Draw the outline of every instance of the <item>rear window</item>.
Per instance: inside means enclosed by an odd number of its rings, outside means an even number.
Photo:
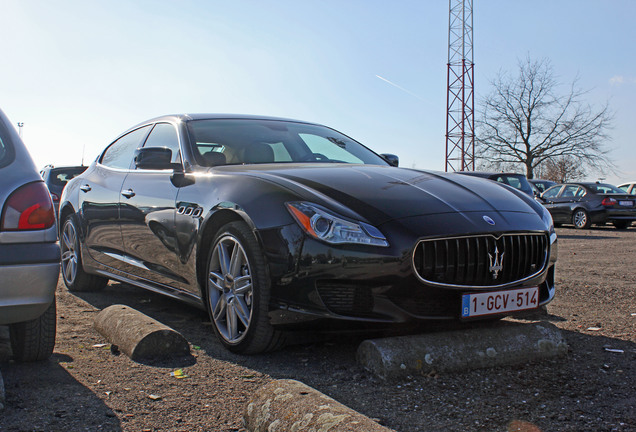
[[[602,194],[623,193],[625,192],[612,185],[608,184],[594,184],[587,187],[594,193],[598,194]]]
[[[70,180],[76,176],[84,172],[87,167],[71,167],[73,168],[54,169],[51,171],[50,176],[48,180],[49,183],[54,185],[63,186]]]
[[[506,184],[522,191],[529,194],[533,194],[532,189],[528,181],[525,176],[507,175],[500,175],[496,177],[496,181]]]
[[[3,123],[0,121],[0,168],[6,166],[13,160],[14,156],[14,151],[10,140],[6,139],[8,135]]]

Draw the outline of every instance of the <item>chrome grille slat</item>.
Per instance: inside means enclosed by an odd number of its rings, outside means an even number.
[[[502,235],[498,237],[488,234],[484,235],[425,240],[420,241],[416,247],[413,257],[413,265],[417,275],[425,282],[437,285],[454,286],[490,287],[511,284],[525,280],[541,272],[547,263],[549,241],[545,233],[516,233]],[[490,267],[491,260],[504,265],[494,279],[494,272]],[[495,255],[495,248],[499,251]]]

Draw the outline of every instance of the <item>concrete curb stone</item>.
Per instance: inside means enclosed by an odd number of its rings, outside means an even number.
[[[250,432],[296,432],[307,431],[352,432],[390,432],[391,430],[310,387],[298,381],[287,379],[282,379],[273,381],[258,389],[246,407],[243,418],[245,428]]]
[[[94,323],[95,329],[134,361],[153,359],[174,355],[187,355],[191,351],[188,342],[180,333],[152,318],[128,306],[118,304],[107,307],[96,316]]]
[[[495,326],[417,335],[366,340],[362,342],[357,351],[358,363],[381,378],[402,378],[409,376],[433,373],[458,371],[524,363],[534,360],[546,359],[565,355],[569,348],[558,327],[546,322],[524,324],[504,323]]]

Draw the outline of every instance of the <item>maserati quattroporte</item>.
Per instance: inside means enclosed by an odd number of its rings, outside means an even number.
[[[109,279],[126,282],[206,308],[220,342],[234,352],[255,353],[279,347],[289,330],[335,324],[345,329],[443,319],[465,320],[491,318],[538,307],[553,299],[556,238],[550,213],[530,197],[503,184],[467,176],[399,168],[396,155],[380,155],[335,130],[317,124],[277,118],[212,114],[163,116],[136,125],[110,143],[84,173],[67,183],[60,205],[60,230],[63,278],[69,290],[102,289]]]

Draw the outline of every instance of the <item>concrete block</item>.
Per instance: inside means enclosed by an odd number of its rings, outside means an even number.
[[[390,432],[391,430],[384,427],[367,417],[347,407],[331,398],[300,382],[293,380],[284,379],[273,381],[260,388],[251,399],[245,410],[243,420],[248,432],[299,432],[304,431],[355,432]]]
[[[136,310],[124,305],[112,305],[101,311],[94,320],[94,328],[112,344],[116,346],[133,360],[148,360],[176,355],[187,355],[190,351],[188,343],[180,333],[152,318]]]
[[[535,360],[551,358],[567,354],[568,346],[558,327],[546,322],[525,324],[509,323],[500,323],[491,327],[485,327],[426,334],[367,340],[362,342],[357,351],[358,363],[381,378],[394,378],[417,375],[423,375],[433,372],[449,372],[523,363]]]

